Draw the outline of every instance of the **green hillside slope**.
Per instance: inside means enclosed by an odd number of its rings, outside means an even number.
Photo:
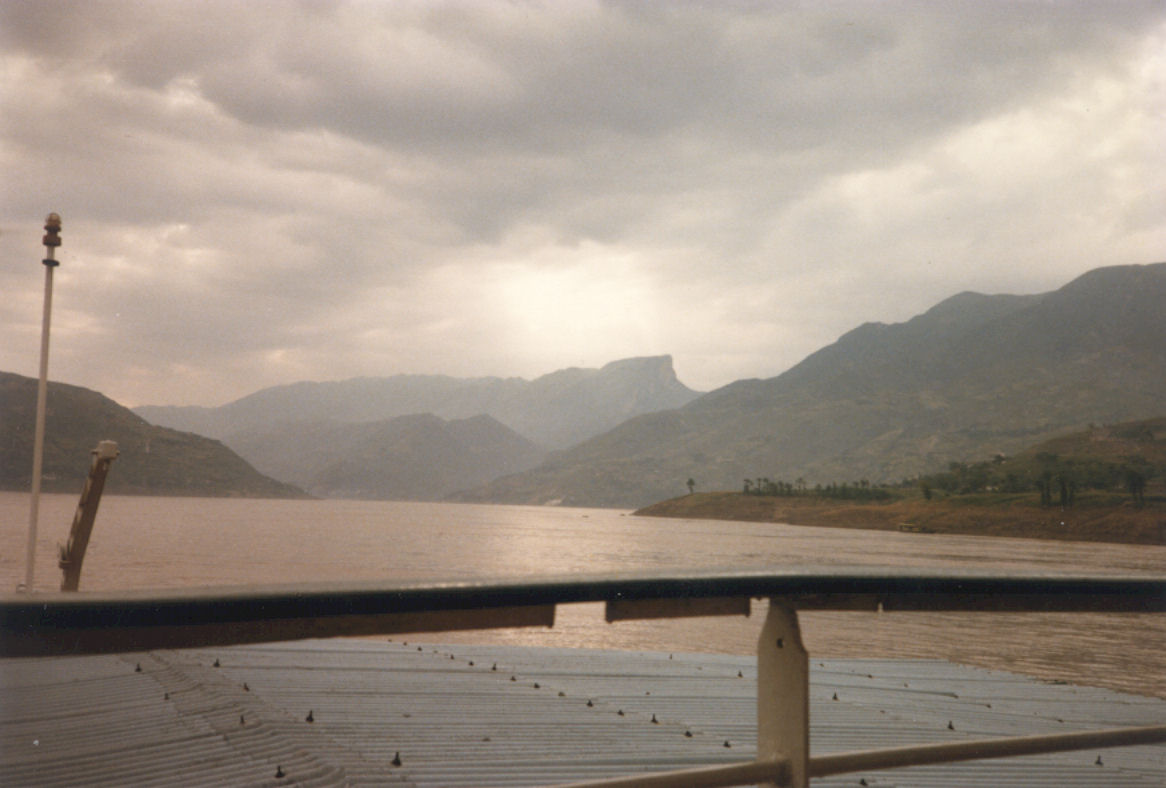
[[[90,453],[102,439],[117,441],[121,455],[113,464],[105,488],[108,493],[198,496],[303,497],[301,490],[262,475],[218,441],[152,425],[96,391],[59,383],[48,384],[42,490],[49,492],[80,492],[90,465]],[[0,490],[30,490],[35,419],[36,379],[0,371]]]

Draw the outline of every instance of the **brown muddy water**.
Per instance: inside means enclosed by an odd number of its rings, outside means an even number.
[[[1166,547],[1154,547],[804,527],[769,524],[636,517],[618,510],[363,501],[289,501],[107,496],[102,502],[81,578],[81,591],[352,580],[411,580],[611,572],[841,565],[1124,574],[1166,573]],[[1166,698],[1166,614],[802,613],[802,630],[811,657],[935,658]],[[554,628],[428,635],[433,640],[662,651],[753,654],[765,610],[756,602],[752,617],[605,623],[601,604],[560,605]],[[23,580],[30,497],[24,493],[0,493],[0,587],[11,592]],[[35,587],[47,591],[57,589],[56,544],[65,540],[78,497],[48,494],[41,500]]]

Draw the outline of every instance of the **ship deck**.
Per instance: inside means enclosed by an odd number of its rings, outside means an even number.
[[[528,786],[745,761],[756,755],[756,658],[744,656],[433,644],[406,639],[336,639],[69,657],[0,659],[0,784],[25,786],[302,785]],[[1166,701],[937,661],[811,659],[811,742],[815,754],[877,747],[1163,723]],[[1166,784],[1166,745],[1139,746],[915,767],[813,780],[814,786],[1158,786]]]

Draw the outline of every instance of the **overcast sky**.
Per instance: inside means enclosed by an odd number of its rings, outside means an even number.
[[[421,2],[3,2],[0,15],[0,370],[37,375],[44,277],[42,217],[57,210],[65,221],[54,292],[50,377],[102,391],[123,404],[221,404],[272,384],[406,373],[535,377],[566,366],[596,366],[628,356],[671,354],[682,382],[705,391],[741,378],[774,376],[864,321],[900,322],[961,291],[1029,293],[1053,290],[1093,267],[1166,260],[1166,4],[1159,2]]]

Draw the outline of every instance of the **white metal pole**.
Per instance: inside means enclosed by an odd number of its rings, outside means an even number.
[[[58,263],[55,259],[55,248],[60,245],[61,218],[55,212],[46,216],[43,242],[46,248],[46,256],[43,262],[45,269],[45,287],[39,377],[37,395],[29,527],[26,555],[26,569],[24,589],[29,592],[33,590],[39,504],[43,459],[43,451],[47,394],[47,384],[53,272]]]

